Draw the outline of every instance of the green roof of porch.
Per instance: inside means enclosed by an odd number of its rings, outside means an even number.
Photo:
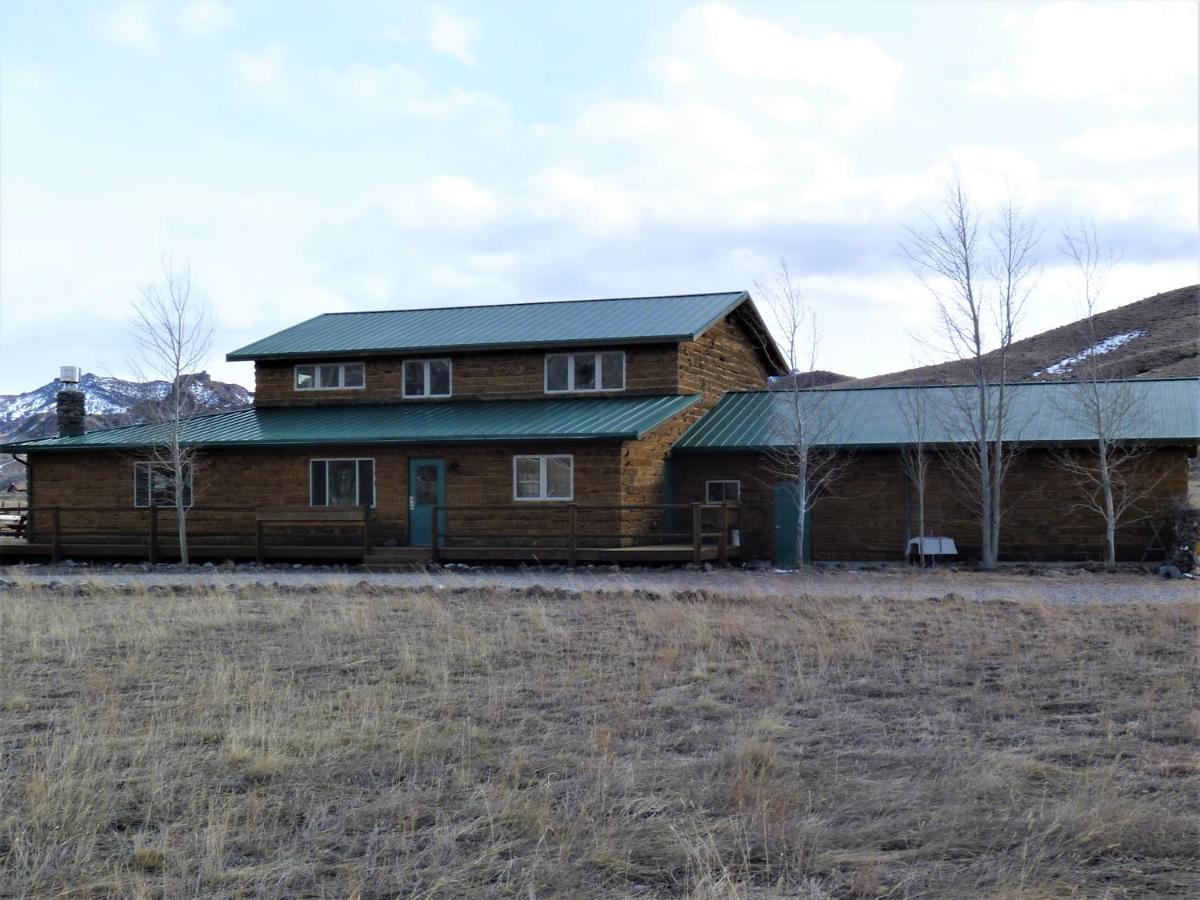
[[[551,440],[629,440],[638,438],[700,400],[695,395],[663,395],[578,399],[421,402],[272,407],[253,407],[197,417],[184,424],[183,443],[195,446],[262,446],[360,444],[422,444]],[[162,443],[163,426],[150,424],[120,427],[76,436],[36,439],[0,446],[0,452],[14,453],[137,449]]]

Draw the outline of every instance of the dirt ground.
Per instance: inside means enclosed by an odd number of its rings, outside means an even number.
[[[578,592],[599,591],[703,592],[726,597],[747,596],[877,598],[920,600],[950,594],[973,600],[1039,601],[1048,603],[1181,602],[1200,596],[1198,581],[1163,579],[1145,572],[1108,574],[1074,566],[1011,567],[990,573],[936,569],[923,572],[903,565],[856,566],[826,567],[784,572],[768,569],[716,568],[710,571],[670,567],[581,567],[573,571],[560,567],[453,567],[382,573],[324,567],[195,566],[184,571],[177,566],[24,566],[0,567],[0,580],[31,585],[89,583],[99,585],[241,586],[258,585],[264,588],[315,585],[344,589],[363,584],[401,588],[422,587],[481,590],[537,587]]]
[[[281,588],[87,582],[0,587],[0,896],[285,897],[1193,897],[1200,895],[1200,603],[999,602],[951,596],[924,576],[912,590],[941,600],[755,593],[730,596],[565,589],[302,584]],[[1000,575],[972,583],[1012,593]]]

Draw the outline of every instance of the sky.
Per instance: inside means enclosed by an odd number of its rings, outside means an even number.
[[[1027,335],[1079,318],[1057,240],[1063,227],[1086,218],[1119,256],[1100,305],[1107,308],[1198,281],[1198,15],[1194,3],[817,3],[327,3],[202,1],[0,2],[0,394],[29,390],[55,377],[59,364],[122,377],[132,373],[131,305],[160,274],[163,257],[190,265],[194,291],[213,311],[213,377],[252,384],[251,365],[225,363],[224,353],[321,312],[754,289],[771,281],[783,259],[820,321],[821,367],[863,377],[930,361],[921,339],[932,322],[932,300],[897,251],[906,228],[923,224],[949,171],[957,171],[983,211],[1014,190],[1041,227],[1041,274],[1023,329]]]

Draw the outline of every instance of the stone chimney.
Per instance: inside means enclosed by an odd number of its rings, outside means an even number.
[[[79,388],[79,371],[77,367],[62,367],[59,379],[63,386],[56,396],[56,414],[58,437],[78,436],[85,433],[85,396]]]

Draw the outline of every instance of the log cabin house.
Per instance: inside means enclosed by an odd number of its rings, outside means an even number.
[[[786,566],[797,561],[788,541],[797,512],[777,461],[780,391],[764,390],[788,366],[746,291],[697,295],[325,314],[231,352],[227,359],[254,362],[256,390],[253,407],[195,417],[186,426],[186,442],[198,448],[189,486],[191,555],[202,558],[361,559],[378,566],[421,560],[514,560],[568,563],[769,559]],[[177,551],[172,497],[145,452],[158,438],[155,425],[141,425],[0,446],[28,464],[30,519],[24,546],[0,546],[3,556],[170,556]],[[822,392],[835,399],[838,426],[826,442],[846,454],[846,471],[813,512],[805,554],[815,560],[901,559],[914,528],[912,487],[900,462],[908,440],[901,391],[921,391],[932,407],[947,406],[955,388],[852,388]],[[1020,426],[1009,437],[1026,448],[1013,469],[1002,551],[1006,558],[1085,558],[1098,556],[1102,532],[1094,516],[1075,508],[1070,486],[1053,464],[1052,451],[1086,444],[1086,435],[1064,423],[1054,399],[1071,385],[1031,384],[1017,387]],[[1146,479],[1145,516],[1121,532],[1121,554],[1137,559],[1153,541],[1155,527],[1186,494],[1187,462],[1200,438],[1200,380],[1135,381],[1146,416],[1126,437],[1153,448],[1139,476]],[[926,533],[952,535],[965,556],[976,552],[978,527],[936,459],[926,502]],[[965,435],[947,427],[928,441],[933,448],[962,444]]]

